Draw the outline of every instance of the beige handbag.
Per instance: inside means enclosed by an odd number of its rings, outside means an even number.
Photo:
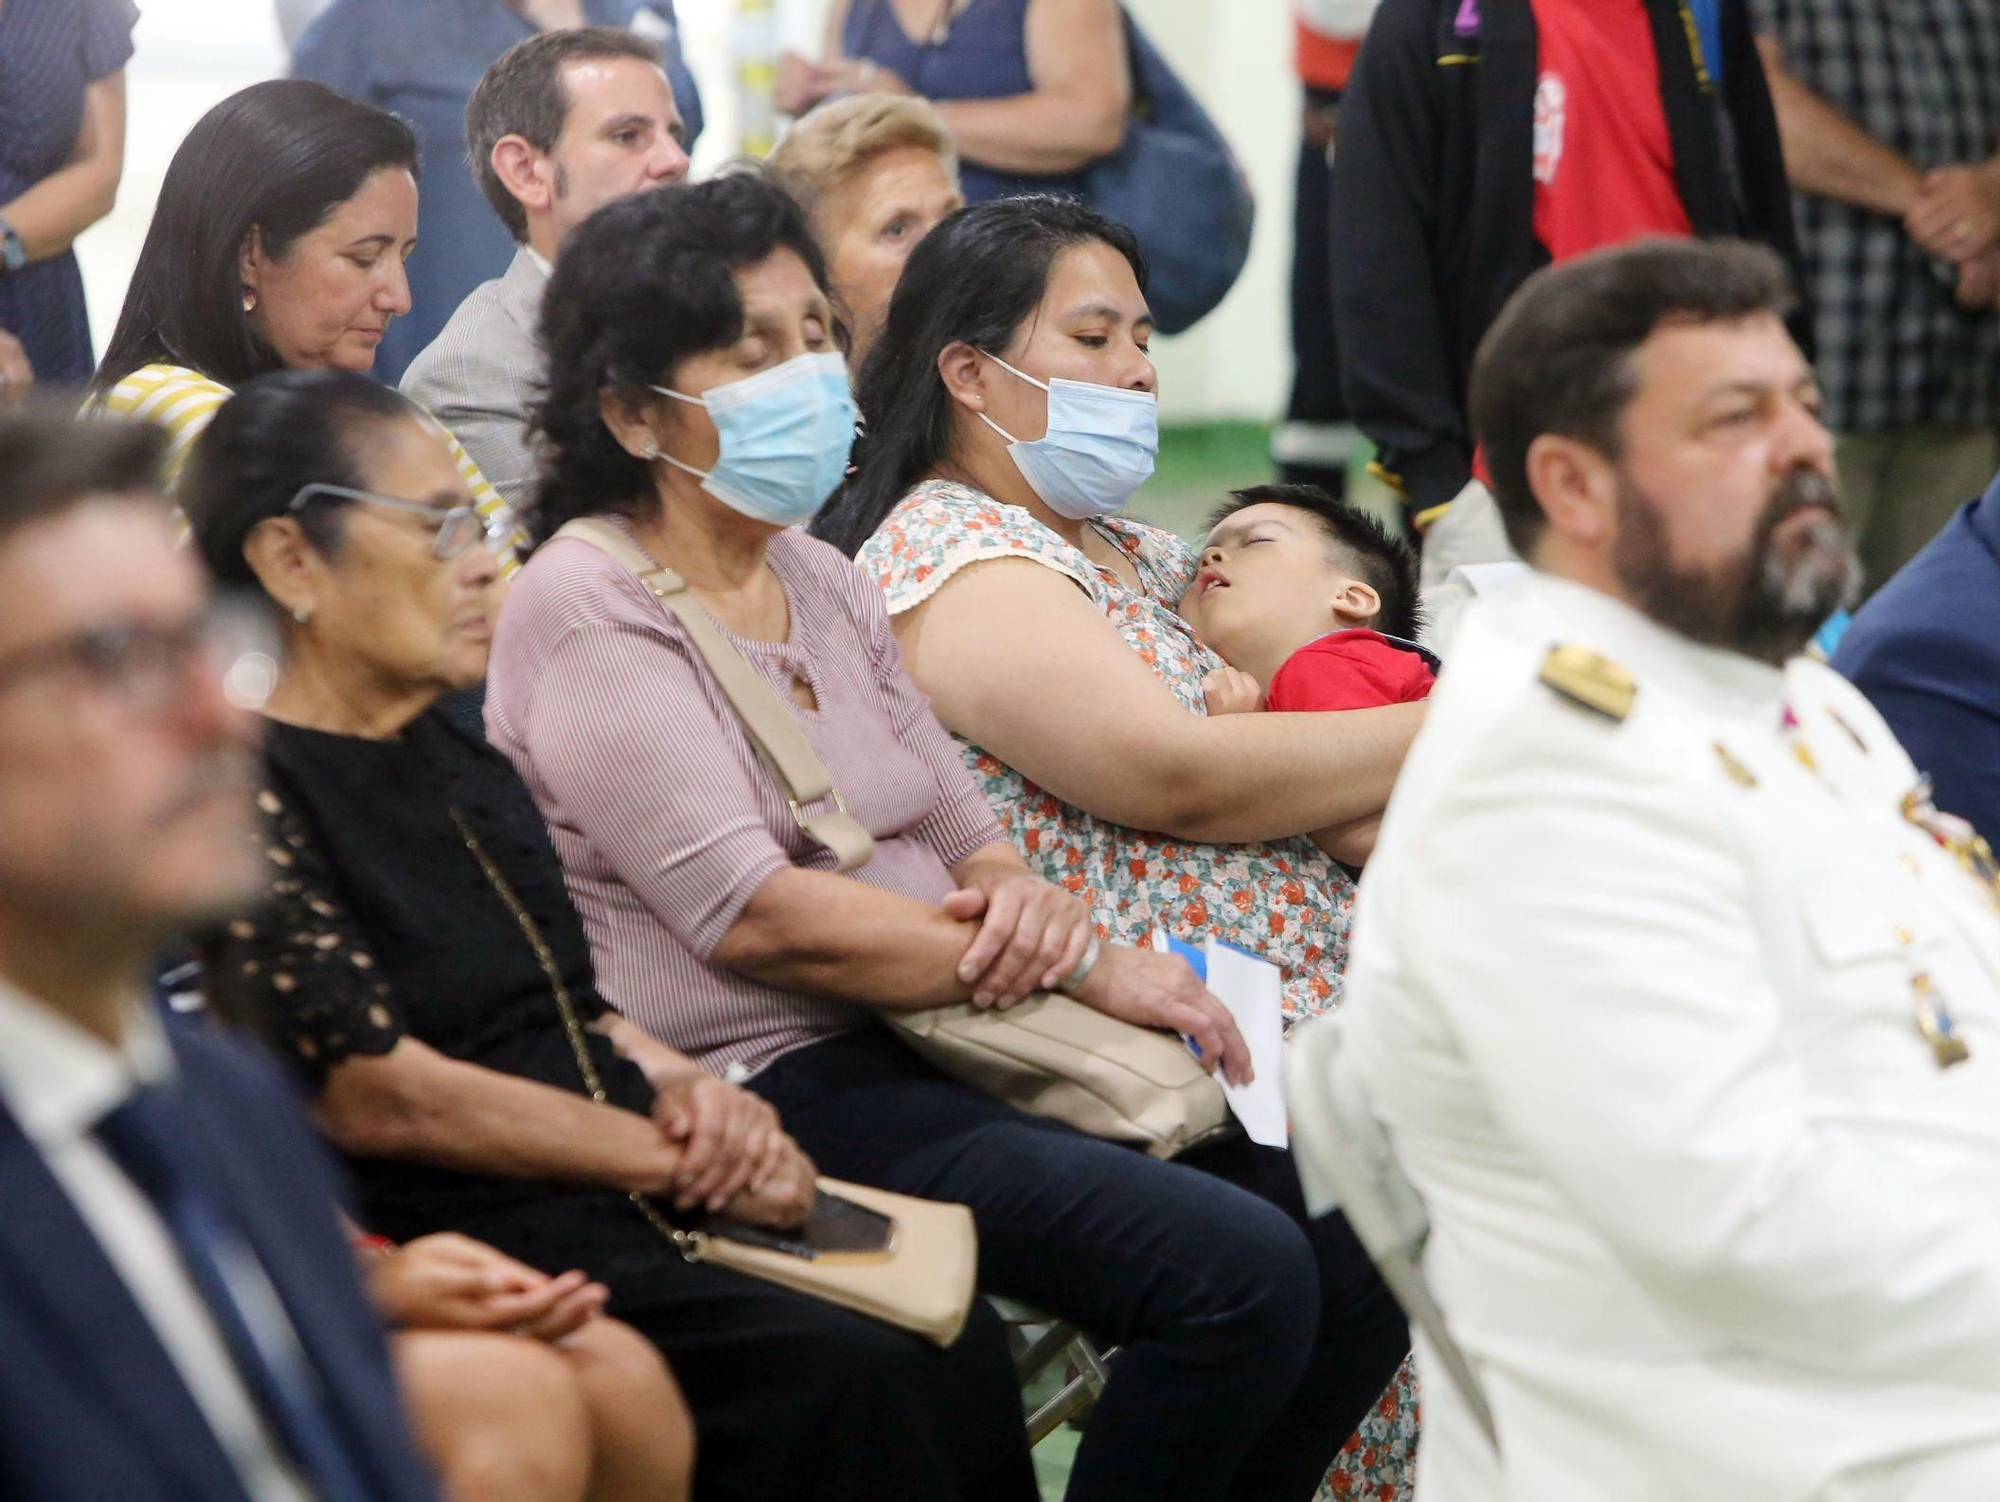
[[[640,1191],[626,1196],[637,1211],[690,1262],[705,1262],[753,1276],[913,1331],[948,1348],[964,1329],[976,1291],[977,1247],[975,1223],[967,1206],[917,1198],[822,1176],[816,1179],[812,1218],[797,1232],[777,1232],[716,1218],[690,1229],[675,1225]],[[467,848],[521,930],[547,980],[583,1083],[594,1101],[607,1099],[566,984],[539,928],[462,814],[455,808],[449,812]],[[838,1210],[840,1200],[859,1206],[882,1220],[864,1250],[829,1249],[815,1244],[814,1233],[827,1209]]]
[[[1150,1155],[1166,1159],[1235,1127],[1221,1088],[1176,1036],[1109,1017],[1064,994],[1040,992],[1003,1011],[983,1010],[968,1002],[910,1012],[884,1011],[878,1014],[939,1070],[1025,1111],[1065,1122],[1091,1135],[1144,1148]],[[864,865],[873,855],[872,837],[845,809],[826,769],[782,698],[725,638],[672,570],[658,566],[616,525],[599,519],[570,520],[555,535],[587,542],[626,564],[684,627],[733,706],[752,744],[787,791],[792,813],[804,832],[835,855],[842,873]],[[812,817],[805,810],[827,801],[832,808]]]
[[[689,1259],[728,1268],[911,1330],[946,1348],[954,1343],[965,1326],[975,1292],[977,1253],[976,1225],[967,1206],[921,1199],[822,1176],[817,1182],[819,1193],[875,1211],[893,1222],[889,1244],[881,1251],[820,1251],[807,1256],[741,1241],[722,1229],[671,1230],[676,1244]]]

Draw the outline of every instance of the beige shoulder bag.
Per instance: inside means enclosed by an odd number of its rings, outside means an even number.
[[[1234,1127],[1224,1092],[1176,1037],[1104,1015],[1064,994],[1040,993],[999,1012],[964,1003],[908,1012],[880,1012],[914,1049],[952,1077],[1031,1113],[1060,1120],[1094,1136],[1140,1146],[1153,1156],[1167,1158]],[[872,837],[847,811],[822,762],[776,689],[724,638],[675,572],[655,565],[615,524],[594,520],[572,520],[555,533],[587,542],[626,564],[681,624],[727,696],[752,743],[787,793],[793,815],[806,833],[836,856],[840,872],[852,871],[872,858]],[[815,817],[804,811],[826,801],[833,806]]]
[[[969,1209],[820,1176],[807,1225],[784,1233],[715,1217],[691,1229],[675,1225],[640,1191],[626,1196],[639,1214],[689,1261],[726,1267],[918,1333],[943,1348],[954,1344],[967,1322],[976,1290],[977,1232]],[[548,982],[584,1086],[595,1101],[606,1102],[607,1093],[587,1047],[583,1027],[558,966],[538,927],[461,812],[449,811],[465,845],[519,926]]]

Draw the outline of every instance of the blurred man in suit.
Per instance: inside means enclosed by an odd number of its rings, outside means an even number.
[[[233,646],[158,489],[161,434],[149,425],[72,424],[45,413],[0,421],[0,895],[0,1311],[0,1497],[43,1502],[435,1502],[406,1431],[376,1320],[358,1284],[322,1151],[271,1071],[208,1033],[165,1022],[145,1004],[148,962],[172,932],[232,910],[256,892],[250,719],[224,698],[225,678],[244,687],[258,665]]]
[[[544,366],[536,335],[543,293],[563,241],[590,213],[607,202],[678,181],[687,173],[686,130],[657,48],[633,32],[610,26],[541,34],[509,50],[482,78],[465,111],[466,154],[491,207],[518,245],[506,273],[475,288],[403,375],[400,388],[450,428],[509,504],[523,505],[535,465],[528,434],[529,406],[537,399]]]

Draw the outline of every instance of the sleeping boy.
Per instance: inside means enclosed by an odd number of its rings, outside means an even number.
[[[1196,576],[1177,608],[1196,636],[1228,664],[1203,680],[1210,715],[1258,711],[1338,711],[1423,700],[1435,680],[1438,660],[1414,641],[1419,628],[1418,561],[1414,551],[1367,514],[1312,486],[1272,484],[1238,489],[1212,519]],[[1327,852],[1351,864],[1372,845],[1374,820],[1314,836]]]

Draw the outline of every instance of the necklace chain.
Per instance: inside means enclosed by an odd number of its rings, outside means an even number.
[[[530,946],[548,982],[559,1011],[568,1043],[591,1098],[601,1104],[607,1103],[607,1093],[589,1053],[583,1027],[561,973],[535,921],[484,848],[461,811],[454,807],[448,811],[465,845],[479,865],[489,885],[507,907]],[[708,1239],[703,1233],[686,1231],[672,1224],[642,1192],[630,1191],[626,1197],[655,1230],[674,1245],[688,1261],[700,1261]]]

